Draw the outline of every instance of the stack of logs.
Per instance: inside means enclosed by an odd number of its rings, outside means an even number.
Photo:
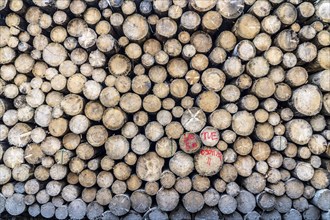
[[[275,219],[298,220],[330,219],[330,118],[330,63],[330,0],[307,1],[297,0],[109,0],[0,0],[0,217],[22,216],[64,219],[188,219]]]

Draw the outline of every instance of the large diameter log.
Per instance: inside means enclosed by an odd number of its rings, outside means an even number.
[[[322,94],[317,86],[312,85],[308,84],[308,85],[303,86],[293,91],[292,100],[292,104],[295,109],[299,114],[307,116],[312,116],[317,114],[321,111],[322,105]]]
[[[55,43],[51,43],[45,47],[43,54],[43,58],[45,61],[47,63],[52,66],[58,66],[66,59],[67,55],[67,53],[65,49],[62,45]]]
[[[292,120],[286,124],[286,133],[288,138],[293,142],[300,145],[307,144],[312,136],[312,128],[308,122],[302,119],[294,119]]]
[[[328,189],[324,189],[316,191],[314,198],[312,199],[312,203],[318,207],[320,209],[324,211],[325,211],[329,210],[330,206],[328,202],[330,198],[330,190]]]
[[[161,174],[161,170],[164,164],[164,159],[160,157],[154,152],[150,152],[138,158],[136,172],[139,178],[146,181],[155,181],[160,179]]]
[[[123,31],[125,35],[128,39],[136,42],[140,42],[144,40],[147,37],[149,29],[148,26],[147,22],[145,18],[138,14],[134,14],[126,18],[123,24]]]
[[[222,154],[218,149],[214,149],[209,147],[204,147],[203,149],[202,147],[198,154],[196,154],[194,158],[195,162],[195,168],[199,174],[203,175],[204,176],[211,176],[218,172],[219,172],[220,169],[223,163],[223,158]]]
[[[21,214],[25,211],[26,207],[26,206],[24,202],[24,195],[22,194],[16,193],[14,194],[6,200],[5,207],[7,212],[11,215],[16,216]]]

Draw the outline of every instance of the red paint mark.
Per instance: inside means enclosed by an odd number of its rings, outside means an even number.
[[[218,157],[221,161],[222,159],[222,153],[212,149],[202,149],[200,152],[201,156],[202,155],[208,156],[209,155]]]
[[[211,163],[211,157],[208,157],[207,159],[207,163],[210,167]]]
[[[202,138],[205,140],[211,139],[212,140],[218,140],[217,133],[216,131],[208,132],[209,131],[205,131],[203,132],[202,133]]]
[[[188,133],[184,135],[183,140],[186,149],[189,150],[193,149],[197,147],[197,144],[195,140],[195,135],[190,133]]]

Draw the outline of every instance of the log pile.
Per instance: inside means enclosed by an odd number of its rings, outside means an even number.
[[[23,216],[62,219],[241,219],[330,219],[330,67],[329,0],[310,1],[292,0],[141,0],[0,0],[0,217]]]

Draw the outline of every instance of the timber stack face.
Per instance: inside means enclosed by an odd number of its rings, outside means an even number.
[[[330,219],[330,4],[329,0],[308,1],[296,0],[35,0],[0,0],[0,218],[20,217],[55,219],[124,219],[185,219],[216,219],[247,220],[268,219],[301,220]]]

